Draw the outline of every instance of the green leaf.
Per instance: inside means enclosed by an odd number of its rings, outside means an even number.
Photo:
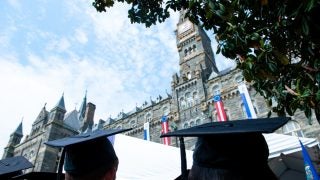
[[[309,26],[306,18],[303,17],[302,20],[301,25],[302,23],[302,30],[303,34],[307,36],[308,34],[309,36]]]
[[[312,125],[312,121],[311,116],[312,118],[312,112],[310,108],[308,107],[306,107],[304,111],[306,118],[307,116],[308,122],[311,126]]]
[[[320,101],[320,91],[319,89],[316,93],[316,101]]]

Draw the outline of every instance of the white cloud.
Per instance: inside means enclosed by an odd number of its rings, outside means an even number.
[[[8,0],[8,3],[13,7],[16,9],[19,9],[21,6],[20,2],[17,0]]]
[[[75,32],[75,37],[78,42],[82,44],[83,44],[87,43],[88,39],[86,33],[80,29],[76,29]]]

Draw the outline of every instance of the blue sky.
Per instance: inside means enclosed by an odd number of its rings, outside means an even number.
[[[169,93],[172,74],[178,71],[178,56],[174,32],[178,19],[178,13],[173,13],[171,18],[163,24],[147,28],[140,24],[131,24],[127,16],[127,5],[119,3],[105,13],[99,13],[94,9],[90,0],[51,1],[47,0],[1,0],[0,5],[0,105],[1,122],[0,131],[0,156],[10,136],[23,118],[23,131],[26,136],[30,131],[31,125],[46,102],[47,111],[54,107],[63,93],[65,98],[67,112],[79,107],[86,90],[88,91],[88,101],[96,104],[95,122],[110,117],[114,117],[121,111],[129,111],[137,105],[141,106],[145,100],[149,101],[151,97],[154,101],[158,95],[166,96],[166,89]],[[220,70],[230,65],[230,62],[217,55],[217,63]]]

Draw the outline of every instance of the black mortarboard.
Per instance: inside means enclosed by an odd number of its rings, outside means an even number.
[[[33,167],[33,164],[26,159],[25,157],[21,156],[15,156],[17,157],[12,157],[0,160],[0,179],[8,179],[18,175],[22,173],[21,171],[25,169],[27,169]]]
[[[90,172],[95,169],[102,167],[111,168],[110,162],[118,159],[115,152],[113,146],[107,137],[130,130],[131,129],[109,129],[107,130],[99,130],[91,132],[81,134],[57,140],[46,142],[45,144],[55,147],[64,147],[61,157],[59,165],[58,173],[61,174],[63,162],[64,162],[64,168],[66,172],[75,176],[82,176],[82,175]]]
[[[267,144],[262,134],[263,133],[271,133],[285,124],[290,120],[290,118],[284,117],[277,117],[275,118],[265,118],[227,121],[225,122],[216,122],[208,123],[186,129],[177,130],[160,136],[163,137],[168,137],[173,136],[180,137],[180,146],[184,147],[183,137],[198,137],[193,156],[193,164],[198,166],[207,168],[226,169],[240,174],[250,180],[254,174],[257,173],[264,174],[258,170],[265,169],[262,171],[268,171],[267,163],[269,152]],[[181,164],[182,175],[176,179],[186,179],[188,175],[187,176],[186,162],[184,153],[185,149],[182,149]],[[261,169],[261,165],[267,166]],[[251,174],[245,173],[250,171],[251,167]],[[253,165],[248,166],[249,162]],[[264,179],[268,177],[263,177]]]

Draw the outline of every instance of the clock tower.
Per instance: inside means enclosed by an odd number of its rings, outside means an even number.
[[[206,83],[212,73],[219,74],[215,61],[213,52],[211,46],[211,41],[204,30],[199,26],[192,23],[189,19],[185,17],[185,12],[181,10],[178,25],[177,23],[176,38],[177,47],[179,54],[179,68],[180,66],[179,74],[175,74],[171,84],[173,95],[172,111],[172,116],[179,128],[184,128],[203,123],[209,121],[208,116],[208,110],[206,100],[208,97],[206,90]]]

